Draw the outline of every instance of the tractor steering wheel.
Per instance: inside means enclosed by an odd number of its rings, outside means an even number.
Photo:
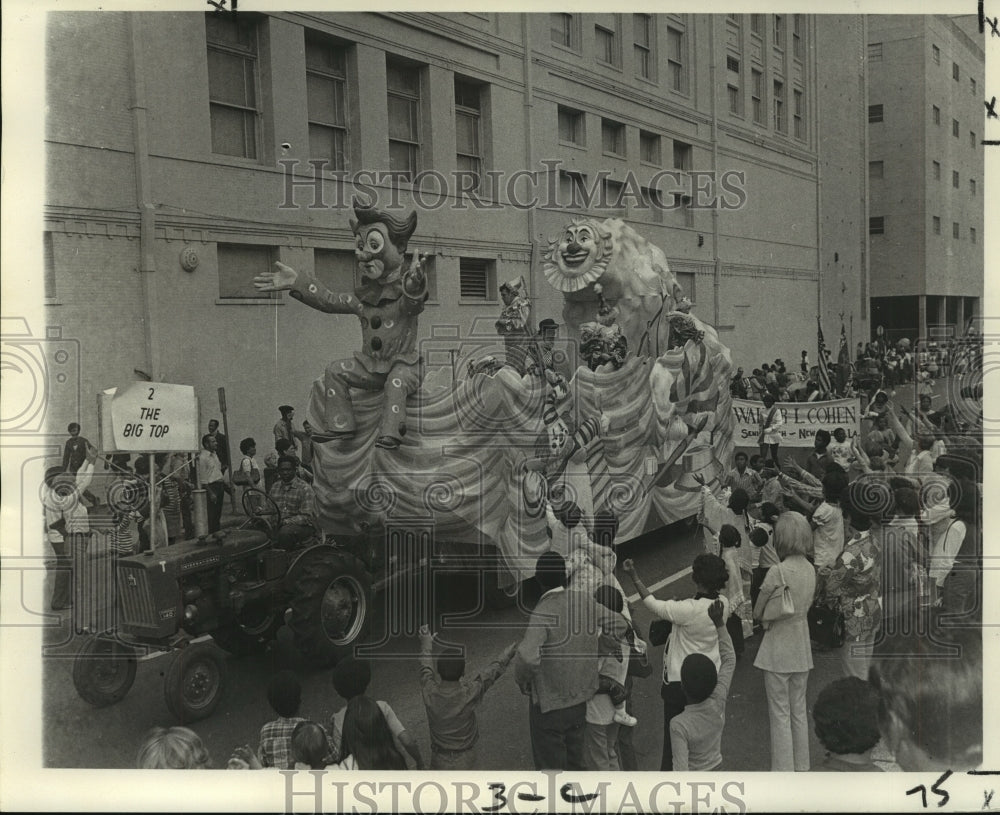
[[[281,527],[281,512],[276,502],[264,491],[250,486],[244,491],[241,501],[243,509],[250,522],[259,521],[265,526],[268,533],[273,534]]]

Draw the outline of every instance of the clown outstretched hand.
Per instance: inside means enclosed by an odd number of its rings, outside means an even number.
[[[275,262],[275,270],[256,275],[253,282],[256,289],[263,292],[289,290],[295,285],[299,274],[292,268],[280,262]]]

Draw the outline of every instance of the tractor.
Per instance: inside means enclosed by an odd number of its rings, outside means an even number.
[[[274,534],[282,523],[278,506],[262,490],[246,489],[241,502],[248,519],[240,526],[116,560],[117,623],[113,629],[88,636],[77,654],[73,668],[73,682],[80,697],[98,708],[119,702],[128,693],[135,679],[139,655],[156,651],[175,653],[165,675],[164,690],[167,707],[178,720],[186,723],[210,716],[221,699],[227,665],[218,647],[239,656],[262,651],[286,621],[302,657],[318,666],[331,665],[366,638],[371,616],[371,577],[360,559],[319,532],[293,549],[276,548]]]

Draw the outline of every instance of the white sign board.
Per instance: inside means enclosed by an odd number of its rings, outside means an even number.
[[[122,452],[190,452],[199,450],[198,429],[198,403],[193,386],[152,382],[136,382],[124,387],[104,392],[104,407],[107,411],[107,400],[110,395],[110,445],[106,436],[103,441],[107,448]]]
[[[823,428],[831,432],[838,427],[843,427],[849,441],[857,436],[860,430],[861,415],[860,402],[857,398],[818,402],[800,403],[775,403],[775,407],[782,412],[785,422],[779,429],[782,447],[812,447],[816,431]],[[735,441],[737,446],[757,447],[762,415],[766,417],[768,411],[761,402],[733,399],[732,408],[735,425]]]

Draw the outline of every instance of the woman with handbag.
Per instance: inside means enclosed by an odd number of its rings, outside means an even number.
[[[831,568],[824,571],[827,606],[831,616],[831,628],[838,623],[842,626],[844,641],[840,648],[845,675],[867,681],[875,638],[881,627],[882,612],[880,603],[882,552],[871,535],[871,518],[863,511],[865,484],[856,483],[848,489],[846,511],[851,533],[851,537]]]
[[[806,613],[813,602],[816,580],[815,569],[806,556],[812,545],[812,530],[806,518],[798,512],[785,512],[775,523],[774,544],[780,563],[769,570],[763,582],[754,611],[754,618],[762,620],[766,630],[753,665],[763,671],[769,711],[772,771],[809,771],[809,729],[806,700],[806,689],[809,671],[814,668]]]

